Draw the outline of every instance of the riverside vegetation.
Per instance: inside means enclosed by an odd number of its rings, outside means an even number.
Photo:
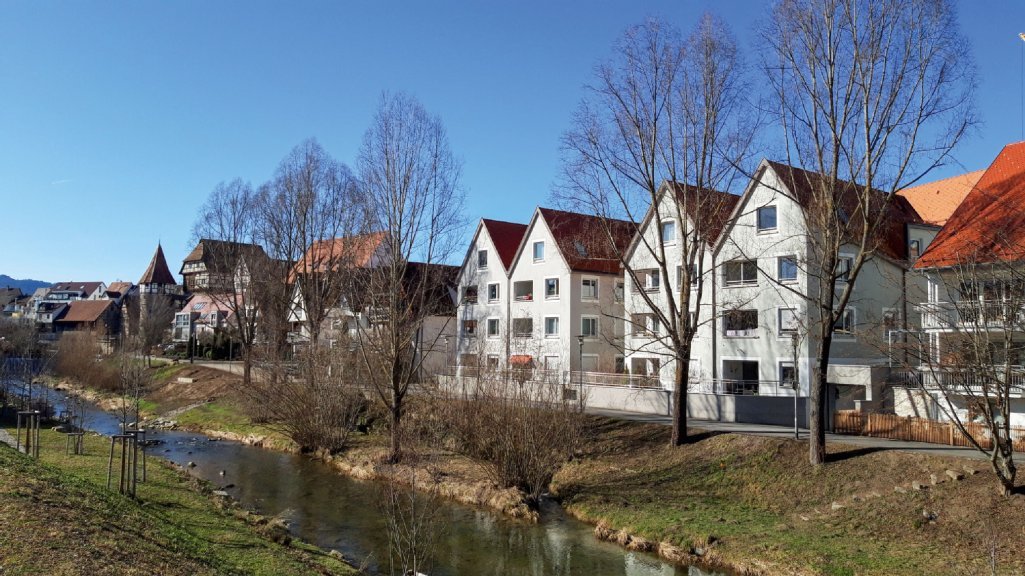
[[[879,574],[968,573],[1024,573],[1025,559],[1016,553],[1025,539],[1019,520],[1025,512],[1025,498],[1003,499],[992,494],[991,480],[982,461],[834,445],[829,448],[830,465],[817,470],[807,462],[804,442],[690,430],[691,441],[681,448],[669,448],[668,427],[594,417],[581,417],[582,443],[558,468],[548,488],[570,513],[596,526],[595,535],[634,549],[654,552],[677,562],[694,562],[743,574]],[[367,434],[354,434],[347,450],[333,455],[321,454],[341,471],[354,476],[404,482],[467,503],[494,507],[514,516],[531,515],[528,495],[520,489],[501,487],[481,462],[437,447],[397,464],[387,464],[388,435],[372,425]],[[145,398],[154,414],[172,413],[178,425],[282,449],[298,450],[287,438],[251,422],[234,397],[231,375],[185,365],[160,369],[160,378]],[[430,415],[412,412],[409,417],[411,435],[432,427]],[[195,382],[183,387],[172,375],[188,372]],[[947,476],[946,470],[957,471],[960,481]]]

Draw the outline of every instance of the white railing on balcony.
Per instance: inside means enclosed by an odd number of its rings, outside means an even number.
[[[922,326],[927,329],[972,328],[977,327],[994,328],[1025,327],[1025,305],[1019,301],[1007,301],[993,300],[987,301],[966,300],[955,303],[949,302],[924,302],[917,306],[922,315]]]
[[[569,375],[569,381],[571,384],[582,383],[586,385],[605,386],[612,386],[636,388],[653,388],[658,389],[663,388],[658,376],[638,374],[614,373],[607,373],[588,371],[572,371]]]
[[[793,396],[793,385],[789,382],[760,380],[710,379],[703,379],[689,382],[688,393],[754,396]]]
[[[897,385],[926,389],[945,390],[954,393],[967,393],[979,395],[985,394],[987,390],[993,393],[1003,388],[1005,367],[997,366],[981,370],[974,370],[943,367],[923,367],[916,369],[895,369],[891,371],[891,381]],[[1017,396],[1025,395],[1025,367],[1012,365],[1009,369],[1010,384],[1010,394]]]

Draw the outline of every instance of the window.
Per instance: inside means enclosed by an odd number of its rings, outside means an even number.
[[[593,338],[597,337],[598,331],[598,317],[582,317],[581,322],[581,330],[580,334],[585,337]]]
[[[477,324],[477,320],[464,320],[462,325],[463,327],[463,335],[470,337],[476,336]]]
[[[920,256],[921,248],[921,241],[917,239],[910,241],[909,246],[909,257],[912,261],[916,260]]]
[[[545,246],[543,241],[538,241],[533,243],[533,260],[536,262],[543,261],[545,254],[544,255]]]
[[[660,287],[660,270],[656,269],[648,271],[645,275],[645,290],[649,292],[657,292]]]
[[[644,313],[646,314],[634,314],[632,318],[633,334],[638,335],[658,335],[660,331],[660,326],[658,318],[653,314]]]
[[[472,304],[477,303],[478,299],[478,287],[474,285],[464,287],[463,303]]]
[[[797,373],[795,365],[792,361],[783,361],[778,364],[779,381],[781,386],[786,387],[796,388]]]
[[[615,300],[618,302],[623,302],[625,298],[625,281],[616,281],[615,286]]]
[[[545,355],[543,361],[545,370],[550,371],[559,369],[560,363],[560,359],[558,355]]]
[[[833,334],[853,336],[856,324],[855,319],[855,309],[848,307],[843,312],[833,327]]]
[[[487,321],[487,333],[488,337],[498,337],[500,328],[500,322],[498,318],[489,318]]]
[[[690,281],[691,285],[697,285],[699,278],[696,268],[697,267],[693,264],[688,265]],[[677,274],[676,283],[677,287],[682,286],[683,282],[683,267],[680,265],[677,269]]]
[[[513,329],[514,337],[530,337],[533,333],[533,318],[518,318],[513,320]]]
[[[797,333],[799,327],[795,309],[790,308],[780,308],[778,311],[778,334],[781,336],[789,336]]]
[[[528,280],[526,281],[518,281],[514,283],[514,297],[516,301],[533,301],[533,281]]]
[[[793,256],[782,256],[777,259],[778,279],[781,282],[792,282],[797,280],[798,269],[797,268],[797,259]]]
[[[488,265],[488,252],[485,250],[479,250],[478,253],[478,269],[487,269]]]
[[[497,369],[499,366],[499,356],[495,355],[488,355],[486,361],[486,367],[489,369]]]
[[[899,327],[900,321],[900,315],[896,308],[883,308],[882,313],[882,322],[885,329],[889,330]]]
[[[617,355],[615,358],[615,362],[614,373],[618,374],[622,374],[626,373],[625,360],[624,356]]]
[[[758,314],[757,310],[749,309],[751,310],[734,310],[727,312],[724,318],[724,327],[725,335],[731,337],[757,337],[758,321]]]
[[[765,206],[757,209],[756,217],[757,221],[757,231],[762,232],[775,231],[777,228],[777,214],[775,206]]]
[[[593,300],[598,298],[598,280],[595,278],[582,278],[581,299]]]
[[[559,278],[545,278],[545,299],[555,299],[559,297]]]
[[[757,262],[754,260],[745,260],[743,261],[733,261],[725,263],[724,268],[724,281],[726,286],[757,285]]]
[[[853,265],[853,258],[849,256],[840,256],[837,265],[837,282],[847,282],[849,279],[849,275]]]
[[[660,229],[661,239],[664,244],[675,243],[675,221],[667,221],[661,223]]]
[[[545,337],[554,337],[558,336],[559,330],[559,317],[545,317],[544,322],[544,333]]]
[[[487,296],[489,302],[495,302],[499,300],[500,294],[499,283],[489,283],[488,288]]]

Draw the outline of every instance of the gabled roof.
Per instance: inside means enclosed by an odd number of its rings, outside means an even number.
[[[192,313],[201,316],[207,315],[215,311],[223,313],[224,318],[230,317],[232,313],[232,309],[225,301],[227,297],[223,295],[217,297],[208,293],[196,293],[188,300],[179,312],[182,313]]]
[[[625,253],[637,229],[637,225],[632,222],[538,207],[538,213],[544,220],[569,268],[574,271],[618,274],[620,270],[620,255]]]
[[[255,244],[234,242],[203,238],[199,240],[196,246],[186,257],[178,273],[182,274],[185,264],[202,262],[210,272],[228,274],[233,273],[239,257],[254,255],[265,255],[262,247]]]
[[[5,287],[0,289],[0,306],[4,306],[18,299],[23,295],[19,287]]]
[[[76,292],[80,292],[88,295],[94,292],[104,284],[101,282],[79,282],[71,281],[69,282],[60,282],[53,284],[50,288],[50,292],[59,291]]]
[[[373,233],[331,239],[313,242],[310,247],[293,267],[290,276],[290,281],[294,281],[295,275],[337,270],[341,267],[353,267],[360,268],[370,266],[373,262],[373,258],[387,238],[387,232],[377,232]]]
[[[167,264],[162,250],[162,246],[158,243],[156,251],[149,265],[137,284],[143,285],[150,284],[163,285],[178,285]]]
[[[941,226],[946,222],[971,191],[985,171],[979,170],[907,188],[897,193],[907,199],[924,221],[930,224]]]
[[[914,265],[916,269],[945,267],[954,265],[1025,261],[1025,141],[1004,147],[961,204],[953,213],[927,249]]]
[[[106,291],[108,295],[124,296],[134,285],[130,282],[126,282],[116,281],[118,282],[113,282],[108,286]]]
[[[481,219],[482,226],[487,230],[506,271],[510,269],[520,244],[527,230],[528,225],[489,219]]]
[[[906,228],[907,224],[923,224],[924,222],[906,198],[896,195],[886,205],[887,214],[877,232],[879,242],[876,248],[879,253],[891,259],[901,261],[907,259]],[[813,206],[817,198],[816,189],[826,184],[826,177],[820,174],[773,161],[765,162],[779,177],[797,203],[806,210]],[[861,217],[857,199],[864,186],[854,184],[840,179],[837,184],[842,187],[839,196],[840,207],[852,219]],[[882,210],[886,200],[886,193],[878,190],[873,190],[869,210],[875,216]]]
[[[686,185],[678,182],[666,184],[673,187],[678,201],[682,202],[689,218],[693,221],[700,221],[704,223],[705,229],[704,233],[709,244],[714,244],[726,226],[733,211],[740,199],[738,195],[726,192]]]
[[[69,302],[67,310],[64,314],[57,322],[61,323],[94,322],[101,318],[114,303],[110,300],[80,300]]]

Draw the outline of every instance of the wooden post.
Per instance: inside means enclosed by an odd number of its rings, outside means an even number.
[[[106,487],[109,491],[111,481],[112,471],[112,467],[116,438],[112,437],[111,440],[111,444],[110,453],[108,461],[107,478]]]

